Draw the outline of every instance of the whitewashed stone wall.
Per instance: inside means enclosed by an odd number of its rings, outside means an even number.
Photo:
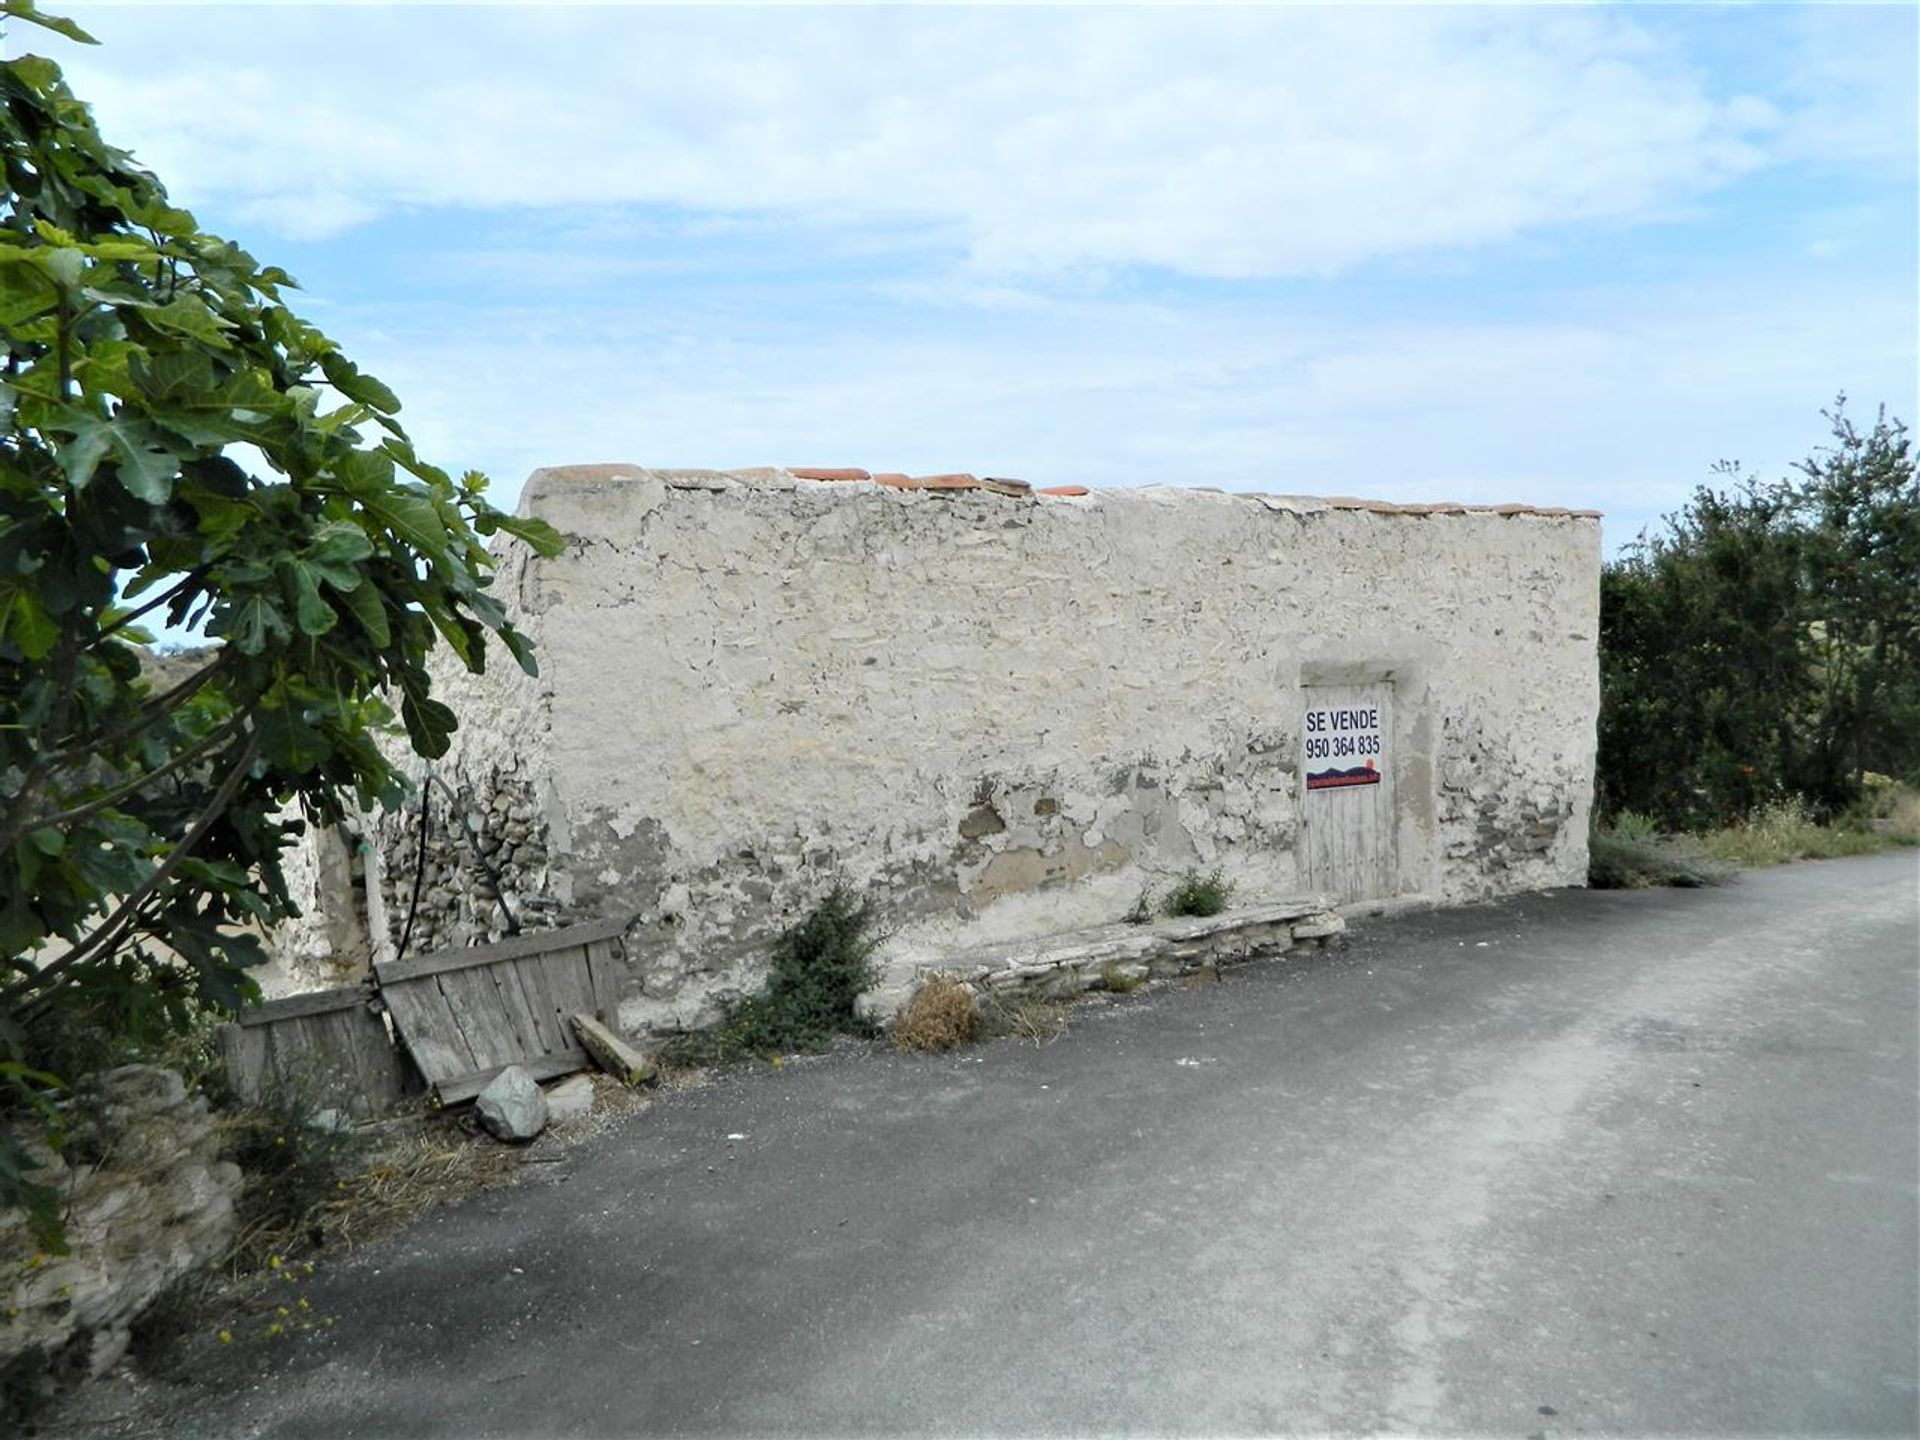
[[[798,479],[785,471],[677,472],[606,466],[537,472],[521,503],[568,536],[566,553],[549,562],[510,552],[502,585],[540,649],[541,679],[458,676],[447,692],[463,723],[443,770],[481,806],[501,774],[539,836],[538,891],[565,920],[634,912],[635,988],[621,1018],[635,1032],[703,1024],[718,995],[757,984],[768,940],[840,878],[882,903],[892,962],[1119,919],[1147,886],[1194,866],[1223,869],[1250,902],[1298,890],[1302,684],[1394,681],[1398,892],[1446,901],[1583,881],[1594,746],[1599,525],[1589,513],[1397,507],[1170,489],[1031,496]]]

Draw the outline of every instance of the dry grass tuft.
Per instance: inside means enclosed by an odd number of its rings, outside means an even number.
[[[983,996],[976,1033],[978,1039],[1010,1037],[1025,1040],[1038,1046],[1050,1042],[1066,1030],[1068,1023],[1065,1005],[1060,1000],[1025,992],[1002,993],[990,991]]]
[[[1803,802],[1795,796],[1760,807],[1742,823],[1706,834],[1703,844],[1710,855],[1723,862],[1750,867],[1768,866],[1806,858],[1835,858],[1872,853],[1895,844],[1894,838],[1846,825],[1820,825],[1812,818]]]
[[[928,1052],[940,1052],[957,1048],[973,1038],[979,1019],[972,993],[965,985],[947,975],[937,973],[922,984],[897,1019],[893,1031],[893,1042],[898,1049]]]

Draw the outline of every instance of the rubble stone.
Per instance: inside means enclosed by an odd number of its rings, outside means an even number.
[[[549,1112],[546,1097],[525,1069],[511,1064],[501,1071],[476,1097],[476,1109],[482,1125],[498,1139],[511,1143],[524,1143],[537,1137],[547,1127]]]

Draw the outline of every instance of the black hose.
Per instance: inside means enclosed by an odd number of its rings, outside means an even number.
[[[417,860],[411,900],[407,917],[396,952],[396,958],[404,958],[417,913],[425,875],[427,849],[430,830],[430,786],[423,785]],[[427,778],[432,779],[431,767]]]

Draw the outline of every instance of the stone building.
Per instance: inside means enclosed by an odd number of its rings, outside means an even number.
[[[424,865],[420,807],[370,820],[364,867],[310,856],[310,900],[335,934],[363,923],[373,952],[391,951],[411,917],[408,951],[469,943],[521,928],[630,913],[634,984],[621,1019],[636,1034],[703,1024],[720,996],[757,985],[770,939],[840,880],[878,902],[889,936],[881,955],[896,977],[942,953],[1120,919],[1147,890],[1191,870],[1221,870],[1247,900],[1317,889],[1340,901],[1456,901],[1584,881],[1597,714],[1598,515],[1522,506],[1409,505],[1180,489],[1031,491],[1021,483],[802,471],[661,471],[596,465],[536,472],[521,502],[568,539],[552,561],[509,548],[496,583],[539,650],[537,681],[502,663],[476,678],[448,666],[442,693],[462,718],[454,748],[427,781]]]

